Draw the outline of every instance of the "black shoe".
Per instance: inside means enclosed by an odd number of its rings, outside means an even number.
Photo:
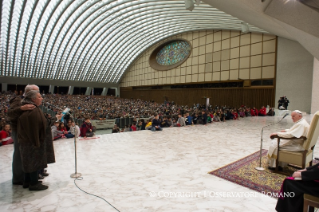
[[[13,183],[13,185],[23,185],[25,183],[21,182],[15,182],[17,183]]]
[[[283,167],[279,166],[278,167],[278,171],[283,171]]]
[[[29,188],[30,184],[29,182],[24,182],[23,185],[24,190],[25,188]],[[38,181],[38,183],[42,184],[42,181]]]
[[[39,182],[37,184],[33,185],[30,184],[29,186],[29,190],[32,191],[37,191],[44,190],[48,189],[48,186],[44,185]]]
[[[272,167],[268,166],[268,169],[272,171],[276,170],[275,169],[275,167]]]
[[[43,177],[50,176],[48,175],[50,174],[45,172],[41,174]]]
[[[25,188],[29,188],[30,183],[28,182],[24,182],[23,185],[24,190]]]

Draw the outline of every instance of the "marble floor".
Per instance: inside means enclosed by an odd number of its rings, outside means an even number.
[[[236,184],[206,173],[233,162],[259,150],[260,146],[260,133],[261,127],[273,122],[278,121],[281,117],[252,117],[223,123],[215,123],[204,126],[196,126],[177,128],[167,128],[160,132],[143,131],[114,134],[98,135],[98,139],[78,140],[78,172],[82,173],[84,179],[76,183],[84,190],[104,198],[121,211],[212,211],[216,212],[245,211],[259,212],[264,211],[273,211],[277,200]],[[70,174],[74,172],[74,145],[72,139],[65,139],[54,142],[57,163],[49,165],[48,171],[51,175],[42,181],[50,187],[47,191],[33,192],[11,184],[11,165],[13,145],[4,146],[0,147],[0,211],[65,211],[69,212],[92,211],[116,211],[101,199],[85,194],[76,187]],[[288,117],[279,124],[270,127],[264,131],[265,138],[264,147],[268,148],[269,142],[268,135],[272,132],[292,126],[292,120]],[[219,197],[217,192],[237,192],[243,197]],[[319,156],[318,144],[315,150],[315,156]],[[305,118],[310,121],[311,115]]]

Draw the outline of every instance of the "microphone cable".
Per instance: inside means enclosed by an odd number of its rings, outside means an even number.
[[[105,199],[97,195],[89,193],[80,188],[76,183],[76,180],[83,180],[83,177],[78,177],[74,179],[74,183],[77,188],[83,192],[89,195],[94,196],[103,200],[109,205],[115,209],[116,211],[120,212],[120,211]]]

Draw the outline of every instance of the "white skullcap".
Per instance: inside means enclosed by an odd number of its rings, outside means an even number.
[[[293,112],[295,112],[299,114],[302,114],[302,112],[298,110],[294,110]]]

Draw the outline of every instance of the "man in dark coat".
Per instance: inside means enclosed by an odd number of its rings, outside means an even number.
[[[22,104],[34,104],[36,107],[32,110],[24,111],[18,119],[18,123],[17,127],[18,133],[18,139],[20,146],[20,151],[23,170],[25,174],[24,179],[24,188],[29,187],[29,190],[44,190],[48,188],[48,186],[42,185],[38,180],[38,171],[47,167],[47,143],[45,139],[46,137],[47,121],[43,113],[39,107],[42,102],[42,97],[39,91],[32,90],[25,94],[25,98],[22,100]]]
[[[14,142],[13,162],[12,163],[12,183],[15,185],[22,185],[23,183],[24,177],[24,173],[22,169],[21,156],[20,157],[19,144],[17,134],[17,125],[18,119],[23,112],[27,110],[32,110],[36,107],[32,104],[28,104],[22,105],[21,102],[22,99],[18,96],[16,96],[10,100],[10,106],[8,112],[8,116],[11,123],[12,135]],[[32,90],[39,90],[38,86],[34,85],[27,85],[25,89],[25,93],[26,93]]]
[[[315,165],[307,168],[296,172],[292,175],[293,178],[302,179],[300,180],[293,180],[285,179],[283,183],[283,195],[289,192],[289,194],[294,193],[289,197],[283,197],[279,198],[277,202],[276,209],[279,212],[303,212],[303,204],[304,200],[303,195],[306,193],[315,196],[319,196],[319,164]]]

